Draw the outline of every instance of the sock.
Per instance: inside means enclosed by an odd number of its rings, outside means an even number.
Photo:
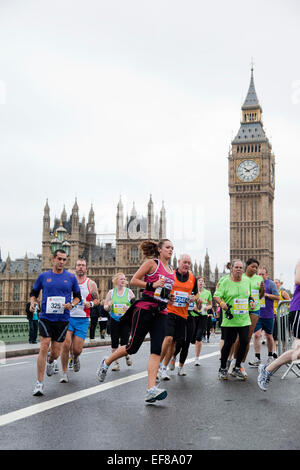
[[[268,352],[268,357],[273,357],[273,352],[271,351],[272,352]]]
[[[256,353],[255,356],[256,358],[260,360],[260,353]]]

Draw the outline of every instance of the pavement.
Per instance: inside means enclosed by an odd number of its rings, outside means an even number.
[[[37,344],[23,343],[3,343],[1,347],[1,356],[5,355],[6,358],[10,358],[20,356],[39,354],[40,344],[38,340]],[[95,340],[86,339],[84,344],[84,348],[94,347],[99,346],[104,346],[111,345],[111,339],[109,335],[106,335],[105,339],[99,338],[93,339]]]

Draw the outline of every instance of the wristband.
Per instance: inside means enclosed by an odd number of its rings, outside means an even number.
[[[94,302],[92,301],[90,301],[90,307],[93,308],[94,306]]]
[[[153,286],[153,282],[147,282],[146,285],[146,289],[150,291],[154,290]]]
[[[72,308],[75,308],[75,306],[72,302],[71,306],[72,304]]]

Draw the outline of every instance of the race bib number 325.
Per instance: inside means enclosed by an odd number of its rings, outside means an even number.
[[[63,305],[65,304],[65,297],[55,296],[47,298],[46,311],[47,314],[62,314],[64,313],[64,309]]]

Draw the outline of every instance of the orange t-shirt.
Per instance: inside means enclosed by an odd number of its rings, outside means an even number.
[[[174,271],[175,281],[171,293],[175,296],[175,300],[174,304],[168,304],[167,309],[168,313],[172,313],[182,317],[186,319],[188,316],[188,308],[189,302],[188,304],[189,297],[192,293],[195,283],[195,277],[190,271],[187,281],[181,283],[177,278],[176,271]]]

